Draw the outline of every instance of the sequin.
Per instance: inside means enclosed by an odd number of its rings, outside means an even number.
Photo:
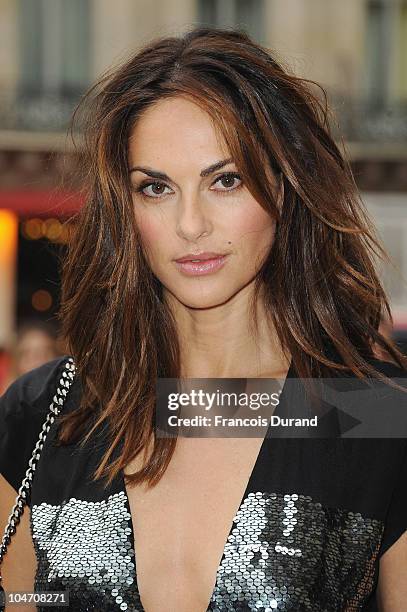
[[[233,526],[227,541],[208,610],[212,612],[260,610],[267,612],[274,610],[286,610],[306,612],[355,612],[360,610],[373,588],[375,563],[380,544],[384,526],[382,522],[371,518],[363,518],[361,514],[323,506],[320,502],[313,501],[311,497],[297,494],[248,493],[234,519]],[[239,593],[239,601],[231,597],[232,593]]]
[[[217,573],[215,587],[206,612],[283,610],[295,612],[356,612],[361,610],[373,588],[377,558],[384,527],[381,521],[363,516],[359,513],[328,507],[308,496],[296,493],[252,492],[245,497],[234,519]],[[130,511],[125,490],[98,503],[71,498],[60,505],[41,504],[31,506],[31,528],[38,564],[35,582],[35,590],[70,590],[70,610],[102,612],[120,610],[143,612],[137,587]],[[39,611],[48,612],[48,607],[37,607]]]
[[[131,520],[126,493],[122,491],[100,502],[91,502],[71,498],[61,505],[53,505],[42,503],[31,507],[31,530],[36,554],[38,561],[35,579],[35,591],[69,590],[69,610],[88,611],[100,611],[125,610],[129,612],[137,612],[143,609],[132,579],[129,583],[128,576],[135,577],[134,551],[129,542]],[[128,573],[121,571],[120,566],[128,568]],[[49,607],[37,608],[49,612]],[[52,609],[68,610],[60,606]]]

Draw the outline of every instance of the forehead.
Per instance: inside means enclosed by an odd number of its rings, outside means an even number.
[[[163,159],[184,157],[189,160],[196,159],[204,164],[212,162],[221,155],[228,156],[229,152],[223,137],[216,128],[210,115],[197,104],[183,97],[175,97],[173,98],[160,100],[143,112],[136,122],[132,130],[129,141],[129,157],[131,162],[156,163]]]

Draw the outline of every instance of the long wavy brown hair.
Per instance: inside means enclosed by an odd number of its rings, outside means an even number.
[[[94,478],[106,477],[106,485],[153,440],[153,451],[144,468],[126,477],[126,483],[148,482],[151,486],[161,478],[172,456],[177,439],[154,436],[155,389],[157,377],[180,377],[180,354],[175,322],[162,297],[162,287],[146,262],[134,215],[129,175],[128,140],[137,119],[157,100],[182,95],[199,105],[210,115],[228,146],[237,168],[252,195],[276,220],[275,241],[254,282],[256,299],[262,287],[267,310],[276,330],[283,350],[289,353],[299,377],[317,377],[346,372],[359,376],[383,377],[371,361],[379,347],[397,365],[406,368],[406,359],[393,343],[378,331],[382,317],[392,318],[389,303],[375,269],[376,258],[388,258],[361,201],[348,162],[335,143],[324,90],[313,81],[296,76],[273,57],[271,50],[253,42],[243,30],[197,27],[179,36],[163,37],[153,40],[123,63],[107,73],[84,96],[72,119],[84,122],[85,141],[83,151],[87,199],[76,219],[76,228],[62,265],[62,290],[59,316],[66,344],[74,358],[82,386],[80,405],[61,419],[59,443],[68,443],[84,433],[83,444],[97,427],[107,425],[110,438],[109,449],[94,474]],[[268,167],[283,181],[284,195],[281,214],[277,208]]]

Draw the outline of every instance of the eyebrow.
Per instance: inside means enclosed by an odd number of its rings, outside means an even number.
[[[167,181],[171,181],[170,177],[166,174],[152,169],[147,167],[136,166],[130,169],[129,173],[136,171],[140,171],[151,177]],[[201,177],[205,177],[211,174],[217,170],[228,164],[234,160],[231,158],[226,158],[228,159],[221,160],[213,164],[208,167],[201,170],[200,175]]]

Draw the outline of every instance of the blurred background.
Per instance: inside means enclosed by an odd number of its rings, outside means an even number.
[[[21,0],[0,0],[0,394],[16,376],[66,351],[60,340],[55,316],[59,298],[59,256],[63,253],[71,228],[70,216],[82,203],[77,169],[78,157],[66,132],[73,108],[87,88],[105,69],[120,61],[155,36],[181,33],[184,29],[200,24],[244,28],[253,38],[274,51],[278,58],[300,75],[316,80],[325,87],[345,140],[357,184],[395,265],[386,265],[380,270],[391,300],[395,324],[393,328],[383,323],[388,333],[394,335],[402,347],[407,347],[407,156],[407,0],[227,0]]]

